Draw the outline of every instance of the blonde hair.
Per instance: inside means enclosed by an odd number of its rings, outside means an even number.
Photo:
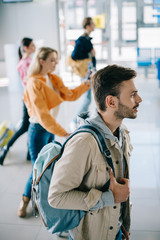
[[[39,74],[42,68],[41,64],[40,63],[40,59],[45,60],[47,59],[50,54],[54,52],[58,55],[58,54],[57,50],[47,47],[42,47],[38,49],[35,54],[29,67],[28,72],[28,77],[32,76],[33,75]]]

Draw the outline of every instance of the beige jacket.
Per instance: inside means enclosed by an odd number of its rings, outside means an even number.
[[[115,204],[112,206],[94,211],[89,211],[100,199],[102,192],[100,190],[109,178],[109,167],[99,150],[97,143],[93,136],[89,133],[79,133],[72,138],[67,144],[62,157],[56,164],[51,181],[48,198],[50,204],[55,208],[70,209],[76,209],[88,211],[84,218],[81,220],[80,225],[72,230],[71,233],[75,240],[115,240],[120,212],[120,204]],[[121,152],[118,143],[110,139],[107,139],[107,144],[111,154],[117,179],[122,178],[122,168],[120,158],[121,160]],[[126,159],[126,177],[129,177],[129,160],[132,147],[130,143],[129,133],[126,128],[122,128],[124,137],[124,155]],[[124,205],[122,214],[123,224],[127,231],[129,231],[130,225],[130,216],[129,199]]]

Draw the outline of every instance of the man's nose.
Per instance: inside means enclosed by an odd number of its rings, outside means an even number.
[[[142,102],[142,98],[138,95],[137,103],[138,101],[138,103]]]

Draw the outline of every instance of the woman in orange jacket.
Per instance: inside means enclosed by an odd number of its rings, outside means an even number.
[[[55,69],[58,62],[58,54],[56,50],[46,47],[41,47],[36,53],[29,68],[27,85],[26,89],[24,93],[24,101],[28,111],[30,124],[28,131],[28,136],[29,150],[31,157],[32,164],[34,164],[38,154],[44,145],[54,140],[54,136],[56,135],[67,138],[70,134],[56,121],[56,116],[58,112],[59,105],[64,101],[72,101],[76,100],[85,92],[91,87],[89,81],[83,81],[81,85],[71,90],[66,87],[63,83],[62,79],[58,76],[52,73]],[[23,218],[26,214],[26,209],[28,205],[29,201],[31,197],[31,190],[32,172],[26,185],[18,211],[18,216]]]

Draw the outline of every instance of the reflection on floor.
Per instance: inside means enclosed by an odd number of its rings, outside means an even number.
[[[160,240],[160,125],[159,121],[160,115],[160,90],[158,87],[158,81],[153,79],[148,79],[148,80],[137,78],[136,83],[143,101],[139,109],[138,118],[134,120],[124,120],[131,133],[131,138],[134,149],[132,155],[130,167],[131,171],[131,188],[132,214],[131,240]],[[5,161],[4,166],[0,167],[0,240],[9,240],[13,239],[20,240],[41,240],[62,239],[47,232],[42,225],[39,217],[35,218],[32,214],[31,205],[29,207],[27,217],[23,219],[17,218],[17,209],[26,180],[28,177],[31,170],[31,163],[26,160],[27,149],[26,145],[27,141],[27,137],[25,133],[14,145],[10,150]],[[12,123],[16,124],[21,116],[22,109],[21,98],[21,94],[17,93],[9,93],[7,87],[2,87],[0,90],[0,121],[12,119]],[[79,99],[76,103],[68,103],[62,104],[59,116],[59,122],[62,123],[67,129],[72,118],[74,110],[80,103]],[[65,114],[65,118],[61,116]]]

